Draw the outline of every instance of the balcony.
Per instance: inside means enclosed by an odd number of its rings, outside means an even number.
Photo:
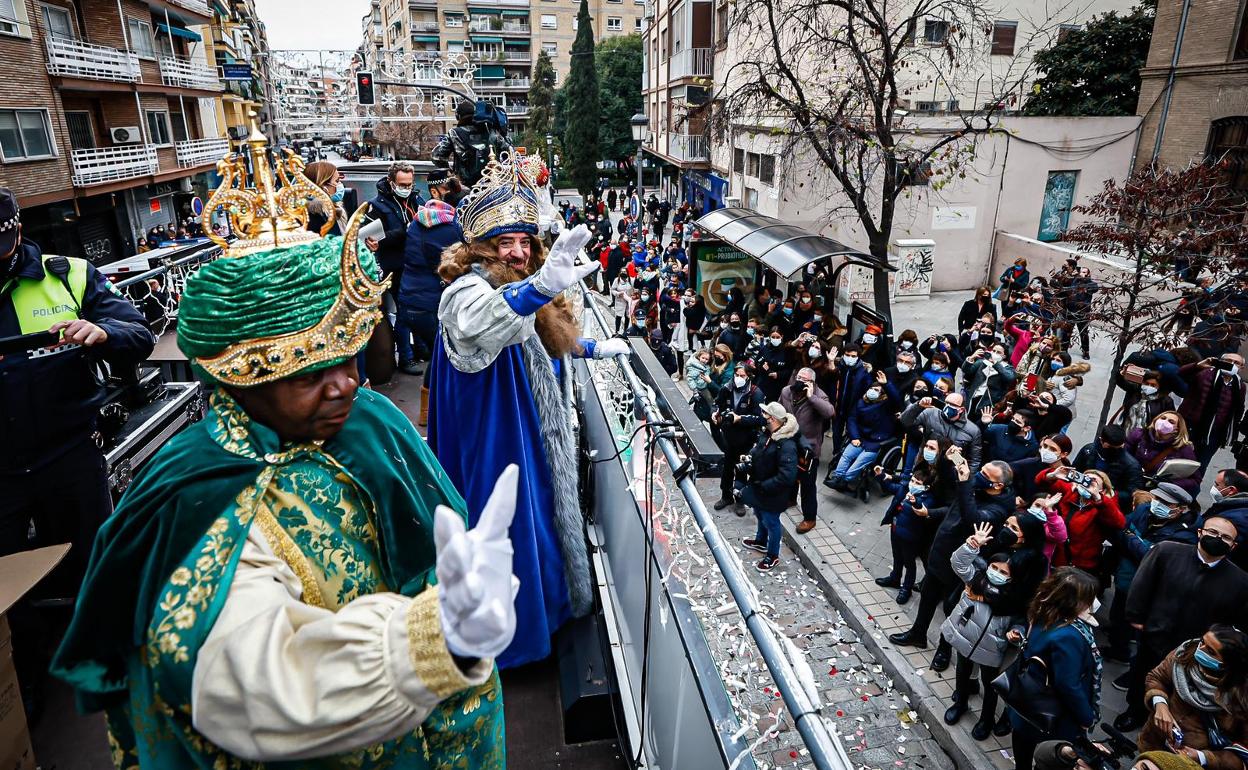
[[[179,142],[175,144],[176,158],[180,167],[187,168],[213,164],[227,155],[230,150],[229,140],[225,138],[210,138]]]
[[[529,107],[527,104],[523,105],[517,105],[509,104],[504,106],[504,112],[509,116],[516,116],[520,117],[527,116],[529,112]]]
[[[694,48],[681,51],[672,56],[669,62],[670,79],[686,77],[706,77],[712,75],[713,51],[709,48]]]
[[[213,13],[206,2],[201,2],[201,0],[168,0],[174,5],[188,10],[208,18],[212,17]]]
[[[72,177],[73,184],[80,187],[134,178],[154,175],[160,172],[156,146],[137,144],[111,147],[73,150],[71,155]]]
[[[165,85],[191,89],[220,91],[223,87],[216,68],[208,66],[207,64],[177,57],[162,57],[159,62],[162,80]]]
[[[532,55],[530,50],[509,50],[503,52],[501,60],[506,61],[522,61],[526,62],[530,60]]]
[[[113,48],[87,43],[72,39],[46,36],[49,74],[64,77],[123,82],[137,82],[142,78],[138,56]]]
[[[531,81],[529,78],[506,78],[504,79],[473,79],[473,85],[474,89],[496,90],[505,89],[517,89],[526,90],[530,87]]]
[[[440,31],[440,27],[438,21],[418,21],[414,20],[411,24],[411,29],[413,33],[436,33]]]
[[[707,148],[707,138],[703,135],[669,134],[669,151],[671,156],[679,161],[688,162],[703,162],[709,160]]]
[[[526,35],[531,34],[532,30],[530,24],[513,21],[501,21],[497,19],[477,19],[470,22],[470,31],[481,33],[496,33]]]

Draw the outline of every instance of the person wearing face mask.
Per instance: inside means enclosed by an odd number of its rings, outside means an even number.
[[[673,287],[669,287],[658,293],[659,327],[665,342],[670,343],[674,340],[678,327],[682,327],[683,290]]]
[[[782,532],[780,517],[789,504],[797,481],[799,456],[802,452],[804,441],[800,435],[797,419],[786,411],[779,403],[769,402],[762,409],[764,429],[749,453],[751,470],[750,477],[740,491],[741,502],[753,508],[758,522],[755,535],[742,541],[746,547],[765,554],[755,566],[761,571],[768,571],[778,566]]]
[[[1208,490],[1212,503],[1204,509],[1199,524],[1203,526],[1205,520],[1212,517],[1220,517],[1229,519],[1241,533],[1248,533],[1248,473],[1232,468],[1224,468],[1216,473]],[[1236,548],[1231,557],[1234,562],[1242,568],[1248,570],[1248,549]]]
[[[967,418],[964,395],[958,393],[951,393],[946,396],[943,404],[937,406],[932,397],[925,397],[907,407],[898,418],[904,428],[916,427],[921,430],[924,439],[935,439],[949,442],[962,450],[973,470],[978,470],[982,462],[982,435],[979,427]]]
[[[1017,770],[1032,770],[1037,744],[1056,738],[1073,742],[1085,739],[1100,717],[1100,682],[1103,664],[1093,633],[1095,622],[1092,614],[1097,603],[1098,582],[1092,576],[1077,568],[1063,567],[1055,570],[1038,586],[1028,608],[1026,640],[1020,659],[1038,658],[1043,662],[1056,699],[1057,712],[1050,731],[1045,732],[1025,719],[1028,703],[1009,704],[1012,730],[1011,748]]]
[[[838,360],[835,349],[826,352],[834,361],[835,368],[832,379],[832,388],[829,392],[829,396],[836,413],[833,425],[833,449],[835,454],[840,455],[845,442],[845,434],[850,414],[854,408],[862,399],[871,383],[871,378],[866,369],[860,362],[860,347],[855,343],[848,343]],[[825,478],[824,484],[828,485],[829,478]]]
[[[1056,403],[1057,396],[1053,393],[1046,391],[1029,396],[1024,403],[1016,400],[1017,409],[1029,409],[1037,415],[1033,424],[1037,432],[1042,435],[1063,432],[1072,421],[1072,415],[1070,409]]]
[[[1050,364],[1053,373],[1046,381],[1046,386],[1056,397],[1056,403],[1071,410],[1072,417],[1075,413],[1075,404],[1078,386],[1083,384],[1083,376],[1091,371],[1091,365],[1084,361],[1073,361],[1069,353],[1064,351],[1056,354]]]
[[[933,489],[936,479],[935,463],[938,450],[937,442],[931,442],[931,462],[924,461],[916,465],[907,479],[884,473],[882,467],[876,466],[874,473],[882,488],[893,497],[880,523],[890,527],[890,542],[892,557],[892,569],[889,575],[875,580],[876,584],[882,587],[899,589],[896,600],[899,605],[905,605],[912,596],[917,570],[916,563],[920,556],[920,550],[929,539],[934,523],[930,513],[937,508],[937,499]]]
[[[1147,427],[1162,411],[1171,411],[1175,409],[1175,403],[1164,383],[1163,375],[1157,370],[1146,370],[1138,383],[1127,380],[1120,372],[1116,379],[1116,384],[1125,391],[1123,402],[1118,411],[1110,418],[1110,422],[1121,425],[1126,431]]]
[[[416,353],[420,352],[423,358],[428,356],[430,350],[414,351],[411,342],[412,332],[403,318],[397,315],[399,294],[401,290],[405,258],[407,232],[418,210],[424,202],[420,195],[414,192],[415,168],[410,162],[400,161],[391,164],[386,176],[376,183],[377,195],[368,202],[367,216],[369,220],[380,220],[384,226],[384,235],[380,240],[366,239],[365,244],[375,255],[383,274],[391,276],[391,285],[386,294],[386,313],[396,313],[394,324],[394,336],[400,371],[410,375],[420,374],[421,370],[415,363]]]
[[[905,395],[910,393],[914,383],[921,375],[916,366],[917,360],[916,355],[912,352],[899,349],[895,357],[895,363],[891,366],[882,369],[887,382],[887,386],[894,391],[894,398],[900,401]]]
[[[1072,463],[1073,467],[1082,472],[1095,469],[1106,473],[1117,493],[1120,510],[1129,511],[1134,507],[1133,496],[1136,491],[1144,488],[1143,470],[1135,456],[1126,449],[1127,434],[1119,425],[1107,424],[1100,430],[1097,439],[1084,446],[1076,455]]]
[[[1015,363],[1016,375],[1016,403],[1031,396],[1048,390],[1048,381],[1062,365],[1058,355],[1058,348],[1055,338],[1045,336],[1030,344]],[[1054,366],[1056,360],[1058,365]]]
[[[803,519],[797,526],[797,533],[805,534],[815,527],[818,506],[816,485],[823,441],[825,436],[826,426],[833,416],[834,410],[826,394],[819,386],[813,369],[802,367],[795,373],[792,383],[782,390],[779,402],[787,412],[796,417],[802,436],[812,450],[803,468],[799,463],[798,490]]]
[[[1011,463],[1038,453],[1039,445],[1031,425],[1031,417],[1026,411],[1014,413],[1007,422],[989,425],[983,432],[984,457],[990,460],[1000,460]]]
[[[758,372],[759,386],[768,402],[778,401],[781,392],[790,380],[793,368],[793,364],[790,354],[790,348],[784,345],[784,338],[779,328],[774,327],[762,338],[759,352],[754,360]]]
[[[1037,478],[1037,485],[1044,491],[1061,494],[1057,507],[1066,523],[1068,534],[1066,546],[1055,551],[1053,561],[1056,566],[1076,566],[1095,575],[1107,586],[1110,578],[1104,569],[1109,563],[1103,555],[1102,542],[1112,542],[1125,526],[1125,518],[1119,507],[1117,497],[1107,475],[1100,471],[1090,470],[1085,475],[1090,478],[1087,482],[1073,483],[1069,479],[1070,468],[1060,468],[1043,472]]]
[[[968,407],[973,414],[1002,401],[1008,395],[1015,381],[1015,369],[1008,361],[1005,344],[995,343],[988,347],[981,348],[966,359],[961,367],[965,385],[964,391],[968,397]]]
[[[882,373],[877,373],[877,379],[870,383],[861,400],[852,406],[846,422],[847,444],[841,454],[838,462],[825,484],[836,491],[862,495],[866,485],[858,483],[863,471],[869,468],[879,454],[881,445],[894,437],[897,430],[896,413],[899,406],[889,394],[884,386]]]
[[[958,331],[962,332],[970,328],[980,320],[984,314],[989,313],[995,314],[995,308],[992,302],[991,291],[988,287],[982,287],[976,290],[975,296],[965,302],[960,309],[957,320]]]
[[[739,313],[733,312],[725,312],[720,315],[720,327],[714,339],[712,344],[722,344],[728,346],[732,352],[735,359],[739,360],[743,359],[749,338],[746,332]]]
[[[332,198],[329,204],[318,198],[311,198],[307,205],[308,218],[306,229],[319,234],[332,217],[334,223],[325,235],[342,235],[345,230],[348,214],[345,204],[349,203],[348,194],[353,192],[342,184],[342,176],[334,164],[327,161],[317,161],[307,165],[304,170],[304,175],[318,187],[325,191]]]
[[[1167,411],[1158,415],[1147,429],[1130,431],[1126,439],[1126,450],[1138,460],[1144,475],[1151,475],[1159,471],[1167,460],[1197,460],[1195,449],[1189,437],[1186,420],[1176,411]],[[1171,480],[1194,496],[1198,495],[1203,473],[1198,472],[1185,478]]]
[[[790,344],[795,362],[794,375],[800,368],[808,368],[814,371],[816,384],[827,394],[831,391],[835,372],[833,362],[828,358],[826,345],[813,334],[803,333]]]
[[[1015,491],[1025,500],[1030,499],[1037,494],[1039,490],[1035,483],[1036,476],[1043,470],[1055,469],[1066,464],[1073,447],[1072,443],[1066,435],[1059,433],[1043,437],[1040,441],[1038,452],[1010,463],[1015,475]]]
[[[1180,375],[1188,383],[1188,392],[1177,412],[1186,420],[1190,437],[1203,474],[1219,448],[1236,442],[1244,414],[1246,386],[1240,374],[1244,361],[1238,353],[1225,353],[1219,359],[1207,358],[1180,368]]]
[[[962,355],[955,335],[945,334],[930,336],[919,344],[918,350],[927,362],[925,370],[939,372],[938,376],[953,376],[953,372],[962,365]],[[935,368],[938,357],[942,357],[940,370]]]
[[[736,478],[736,467],[742,455],[748,452],[755,442],[759,431],[765,424],[762,414],[764,399],[762,392],[753,382],[753,373],[751,364],[742,362],[736,365],[731,385],[720,390],[711,420],[718,443],[724,453],[720,483],[721,497],[713,506],[716,511],[722,510],[734,504],[733,491]],[[745,510],[738,508],[736,514],[743,517]]]
[[[1151,713],[1138,738],[1141,759],[1151,759],[1163,764],[1175,753],[1187,759],[1186,768],[1210,768],[1214,770],[1242,770],[1245,760],[1240,750],[1231,750],[1231,744],[1240,743],[1248,732],[1248,635],[1233,626],[1217,623],[1200,637],[1183,642],[1148,674],[1145,681],[1145,699]]]
[[[1231,520],[1210,516],[1196,532],[1196,545],[1173,542],[1161,543],[1150,549],[1140,564],[1127,599],[1126,620],[1138,633],[1138,647],[1131,665],[1127,701],[1128,709],[1113,722],[1119,730],[1133,730],[1144,723],[1147,703],[1144,697],[1144,678],[1172,650],[1184,641],[1200,636],[1213,624],[1222,623],[1243,627],[1248,616],[1248,575],[1227,558],[1234,550],[1239,533]]]
[[[707,316],[706,307],[702,296],[691,288],[685,291],[681,313],[684,327],[684,339],[689,351],[695,350],[703,347],[707,343],[704,335],[707,324]]]
[[[884,331],[882,327],[873,324],[866,326],[858,342],[861,350],[861,360],[876,370],[882,369],[890,365],[892,361],[889,356],[890,346],[884,336]]]
[[[1151,499],[1142,501],[1127,517],[1125,527],[1115,540],[1120,558],[1114,573],[1115,592],[1110,608],[1108,635],[1111,643],[1106,651],[1107,657],[1124,662],[1129,661],[1129,643],[1134,633],[1125,618],[1127,596],[1140,564],[1151,549],[1161,542],[1197,543],[1195,517],[1191,510],[1192,497],[1180,487],[1163,481],[1151,492]],[[1119,686],[1125,687],[1128,680],[1125,676]]]

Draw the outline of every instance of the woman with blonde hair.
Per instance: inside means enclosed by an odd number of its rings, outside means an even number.
[[[304,175],[329,195],[333,203],[332,207],[320,199],[312,198],[307,205],[308,215],[307,230],[319,233],[331,216],[334,216],[334,225],[325,235],[342,235],[345,230],[348,215],[343,204],[346,194],[346,189],[342,182],[342,175],[334,164],[328,161],[317,161],[305,166]]]
[[[1106,540],[1114,541],[1126,524],[1125,518],[1119,508],[1115,491],[1109,477],[1101,470],[1090,470],[1083,474],[1086,480],[1077,476],[1071,479],[1072,468],[1060,467],[1056,469],[1043,471],[1037,476],[1037,484],[1042,490],[1056,492],[1062,495],[1056,507],[1066,524],[1068,538],[1066,544],[1058,546],[1053,555],[1053,565],[1058,566],[1076,566],[1102,578],[1103,582],[1108,582],[1109,574],[1101,575],[1102,561],[1102,543]]]
[[[1138,428],[1128,433],[1125,448],[1140,464],[1145,476],[1155,474],[1169,460],[1197,460],[1195,449],[1189,437],[1186,421],[1178,412],[1170,410],[1159,413],[1146,428]],[[1198,472],[1189,477],[1169,480],[1182,488],[1195,498],[1199,493],[1202,474]]]

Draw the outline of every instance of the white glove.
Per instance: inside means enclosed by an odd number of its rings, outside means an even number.
[[[597,259],[583,265],[576,265],[577,257],[592,238],[591,233],[585,225],[579,225],[573,229],[562,232],[552,246],[545,262],[534,277],[533,285],[546,296],[554,297],[601,267]]]
[[[461,516],[445,506],[439,506],[435,512],[436,573],[439,585],[441,622],[448,649],[455,654],[465,658],[490,659],[502,653],[512,640],[517,625],[514,600],[520,582],[512,575],[513,548],[507,532],[515,512],[519,467],[512,463],[500,475],[475,527],[468,532]]]
[[[605,359],[614,357],[620,355],[626,355],[632,352],[629,345],[625,340],[618,338],[611,338],[604,340],[596,341],[594,348],[594,359]]]

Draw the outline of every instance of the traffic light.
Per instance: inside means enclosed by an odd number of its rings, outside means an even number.
[[[358,103],[361,105],[375,105],[374,81],[371,72],[364,71],[356,72],[356,79]]]

